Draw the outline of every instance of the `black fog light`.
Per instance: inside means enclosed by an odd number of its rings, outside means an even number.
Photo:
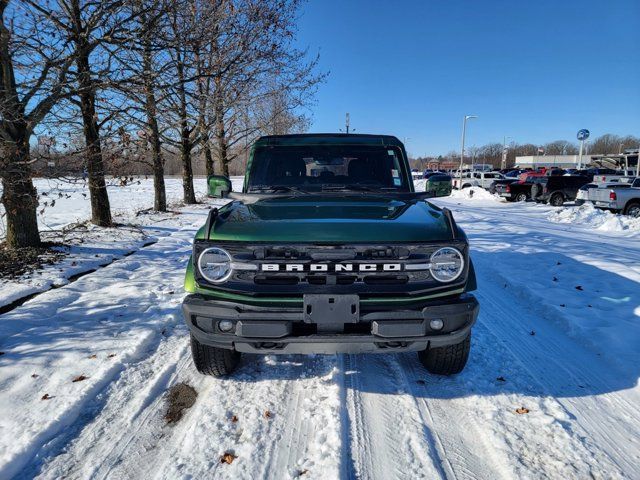
[[[233,321],[229,320],[222,320],[218,322],[218,329],[222,332],[227,333],[231,332],[234,328],[235,327],[235,323]]]

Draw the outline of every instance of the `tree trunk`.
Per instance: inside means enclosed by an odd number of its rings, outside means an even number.
[[[215,76],[214,104],[215,116],[215,134],[217,145],[217,153],[221,174],[228,177],[229,175],[229,167],[228,148],[226,136],[226,131],[224,121],[224,104],[221,80],[219,76]]]
[[[181,135],[180,150],[183,169],[183,199],[185,204],[195,204],[196,202],[193,179],[191,156],[192,145],[190,135],[190,130],[188,122],[187,109],[187,103],[184,79],[184,66],[180,60],[176,64],[178,77],[178,91],[180,99],[180,106],[179,111],[180,119]]]
[[[6,219],[6,245],[10,248],[30,247],[41,245],[37,222],[37,208],[38,204],[37,193],[31,178],[29,143],[31,131],[25,117],[25,106],[19,99],[10,46],[11,33],[5,25],[5,11],[9,3],[4,0],[0,2],[0,90],[2,97],[0,108],[0,171],[3,191],[0,200],[4,206]]]
[[[147,110],[149,130],[150,134],[149,140],[151,143],[151,154],[153,157],[153,189],[154,193],[153,202],[153,209],[159,212],[167,212],[167,193],[164,184],[164,162],[162,158],[162,153],[160,141],[160,133],[158,129],[158,122],[155,115],[149,115],[149,110]],[[149,99],[147,96],[147,108],[149,108]],[[155,105],[152,109],[155,111]],[[153,102],[156,102],[154,97]]]
[[[106,187],[104,167],[100,141],[99,127],[95,107],[95,91],[91,74],[89,59],[89,47],[87,39],[83,31],[80,31],[82,23],[78,0],[73,2],[73,13],[77,31],[74,40],[76,48],[76,63],[78,74],[79,93],[85,140],[87,152],[87,165],[92,216],[92,222],[99,226],[110,226],[112,222],[109,199]]]
[[[205,163],[206,173],[207,177],[215,175],[215,170],[212,152],[209,139],[207,134],[206,139],[203,139],[204,143],[203,146],[205,158]]]
[[[157,110],[155,94],[155,86],[152,76],[151,47],[148,35],[146,35],[144,40],[143,61],[143,69],[145,93],[145,108],[147,119],[148,132],[149,136],[148,141],[150,142],[153,161],[154,189],[154,210],[163,212],[167,210],[166,193],[164,178],[164,164],[161,149],[161,143],[157,118]]]
[[[2,184],[3,188],[2,201],[5,208],[7,228],[6,233],[6,245],[11,248],[40,246],[40,239],[37,221],[37,208],[38,204],[37,193],[32,181],[29,165],[29,143],[27,139],[16,145],[5,145],[4,152],[7,156],[4,160],[6,167],[3,173]]]
[[[207,177],[215,174],[214,162],[212,153],[208,128],[206,120],[206,115],[207,103],[203,96],[207,93],[200,92],[201,100],[200,98],[198,127],[201,136],[200,141],[202,145],[205,159],[205,168]]]

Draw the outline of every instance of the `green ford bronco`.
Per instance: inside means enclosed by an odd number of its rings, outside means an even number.
[[[220,377],[231,373],[239,363],[241,352],[264,354],[316,353],[382,353],[414,351],[429,372],[446,375],[461,372],[469,356],[471,329],[478,315],[479,303],[469,292],[477,288],[467,237],[448,211],[426,201],[433,193],[415,191],[404,145],[394,136],[342,134],[306,134],[262,137],[252,147],[242,192],[233,192],[228,178],[216,176],[208,178],[210,196],[230,197],[228,205],[210,210],[206,224],[197,232],[185,279],[184,317],[190,330],[193,360],[199,372]]]

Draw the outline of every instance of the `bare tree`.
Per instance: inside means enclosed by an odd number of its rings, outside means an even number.
[[[220,0],[217,7],[216,26],[211,30],[212,74],[212,104],[216,159],[221,173],[228,176],[230,162],[244,151],[243,147],[260,134],[269,132],[271,125],[277,122],[281,128],[289,121],[291,129],[300,128],[305,124],[305,117],[296,111],[311,104],[318,84],[324,80],[325,75],[316,73],[318,58],[308,60],[306,51],[298,50],[293,44],[300,0],[282,0],[256,3],[250,0],[240,0],[234,3]]]
[[[6,244],[12,248],[40,245],[40,240],[37,222],[37,193],[31,177],[30,139],[37,127],[58,101],[64,96],[68,72],[71,65],[71,57],[64,41],[58,34],[51,18],[27,2],[15,2],[11,8],[9,0],[0,0],[0,146],[1,152],[0,167],[3,189],[2,201],[5,208],[7,221]]]
[[[132,20],[130,37],[128,39],[127,48],[120,49],[116,56],[119,66],[125,73],[125,79],[118,83],[120,90],[128,99],[129,103],[124,121],[130,123],[125,128],[137,130],[137,136],[140,137],[139,153],[135,161],[150,165],[153,174],[154,186],[154,210],[159,211],[166,211],[167,207],[160,121],[158,109],[158,96],[160,89],[161,76],[170,66],[170,59],[166,53],[167,44],[164,35],[166,24],[167,3],[163,1],[158,2],[151,0],[130,0],[128,6]],[[150,150],[151,160],[146,159],[145,151]]]
[[[564,140],[558,140],[544,144],[544,148],[545,154],[550,155],[570,155],[577,154],[578,150],[576,145],[568,141]]]

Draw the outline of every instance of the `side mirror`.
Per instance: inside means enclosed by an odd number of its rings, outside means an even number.
[[[216,198],[225,198],[232,190],[232,185],[230,180],[228,177],[220,175],[212,175],[207,178],[207,183],[208,187],[207,194],[209,197]]]
[[[444,178],[435,176],[427,180],[425,184],[425,191],[432,194],[435,198],[436,197],[450,196],[452,192],[452,182],[451,178]]]

